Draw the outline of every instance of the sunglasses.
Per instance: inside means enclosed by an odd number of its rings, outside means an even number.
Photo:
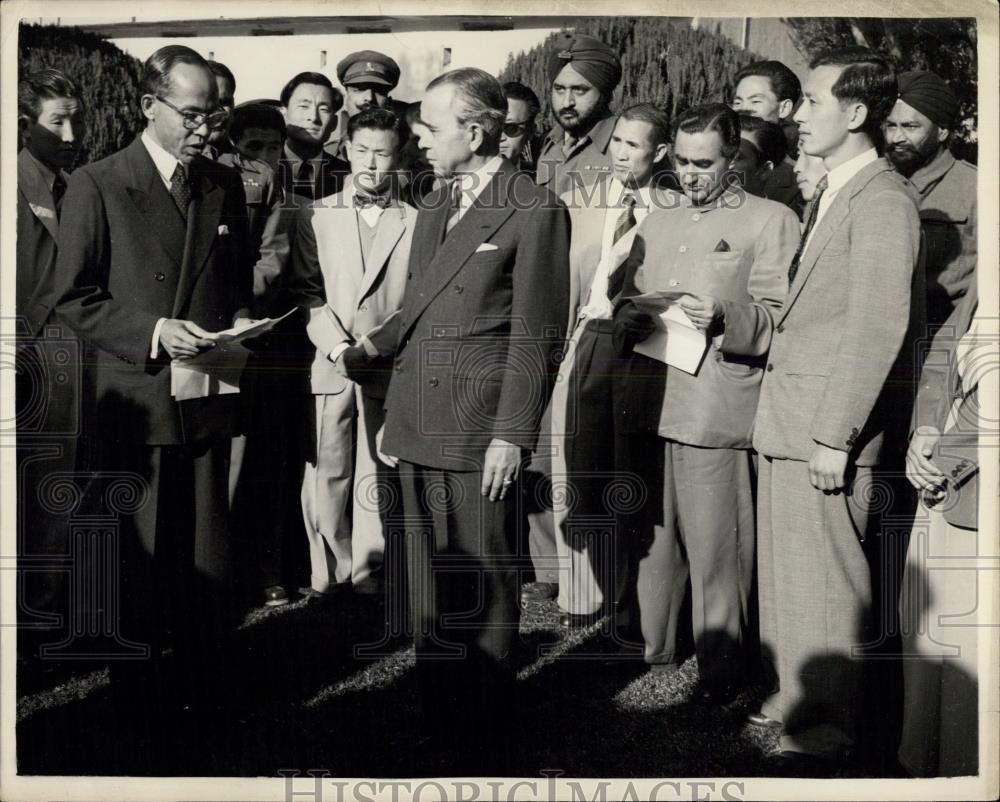
[[[155,95],[156,99],[163,103],[178,113],[183,119],[183,126],[189,130],[194,130],[205,124],[211,129],[219,128],[224,125],[229,116],[230,112],[225,109],[220,109],[209,114],[182,110],[161,96]]]
[[[502,131],[505,136],[512,137],[518,136],[526,130],[528,123],[526,122],[519,123],[515,122],[505,122],[502,127]]]

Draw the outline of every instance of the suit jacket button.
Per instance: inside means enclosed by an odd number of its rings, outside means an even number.
[[[454,285],[454,290],[456,294],[460,294],[464,292],[464,286],[462,285]]]
[[[154,273],[154,279],[157,281],[161,282],[165,280],[165,274],[161,272],[158,272]]]
[[[773,364],[769,363],[768,363],[766,367],[766,371],[769,372],[773,371]]]
[[[429,380],[429,385],[433,387],[437,387],[439,383],[439,379],[435,377],[431,377]]]
[[[412,280],[412,271],[407,273],[407,280]]]
[[[367,305],[362,305],[361,307],[360,305],[359,311],[363,312],[367,311]]]
[[[776,332],[780,334],[780,333],[784,333],[784,328],[783,324],[782,324],[777,327]]]

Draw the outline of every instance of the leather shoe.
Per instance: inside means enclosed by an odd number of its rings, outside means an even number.
[[[564,613],[559,617],[560,625],[564,628],[571,629],[586,628],[602,620],[605,614],[600,612],[586,614]]]
[[[739,696],[739,690],[735,687],[731,685],[709,686],[711,685],[700,685],[697,690],[698,696],[703,703],[711,705],[725,706],[734,701]]]
[[[788,750],[783,750],[767,756],[764,761],[767,768],[767,776],[773,776],[803,778],[830,778],[836,774],[836,766],[833,761],[816,755]]]
[[[279,585],[274,585],[266,588],[264,592],[264,605],[267,607],[275,607],[287,605],[290,601],[284,588]]]
[[[548,582],[536,582],[526,584],[521,588],[520,600],[522,606],[534,602],[540,602],[555,598],[558,593],[558,583]]]
[[[767,729],[780,730],[783,726],[782,722],[772,718],[759,711],[751,712],[747,715],[747,722],[751,725]]]

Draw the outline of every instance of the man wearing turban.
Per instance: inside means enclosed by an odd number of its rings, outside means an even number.
[[[607,153],[614,122],[609,106],[612,95],[622,76],[621,64],[615,51],[602,42],[590,36],[564,34],[549,61],[547,73],[550,81],[552,111],[557,123],[542,142],[536,181],[561,195],[573,187],[575,182],[592,183],[601,173],[611,171]]]
[[[547,74],[550,81],[552,111],[557,123],[542,139],[536,169],[536,182],[549,188],[558,195],[595,183],[599,177],[612,173],[608,149],[615,123],[610,107],[610,100],[622,76],[621,64],[615,51],[594,37],[566,33],[561,36],[549,61]],[[521,599],[523,604],[555,597],[558,591],[559,563],[556,546],[556,519],[552,509],[529,510],[529,544],[537,583],[523,587]],[[553,419],[551,406],[546,411],[541,423],[542,439],[525,476],[526,487],[546,486],[553,475],[563,474],[561,446],[556,446],[550,457],[548,435],[560,440],[564,437],[565,421]]]
[[[977,206],[976,202],[977,168],[954,157],[947,147],[959,107],[958,99],[947,83],[934,73],[926,71],[912,71],[900,74],[898,98],[883,127],[886,143],[886,155],[900,173],[909,178],[920,194],[920,215],[925,240],[928,296],[927,301],[927,319],[930,326],[935,327],[945,322],[969,287],[977,259]]]

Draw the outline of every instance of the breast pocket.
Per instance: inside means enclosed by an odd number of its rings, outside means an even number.
[[[745,268],[750,254],[742,250],[723,252],[713,252],[706,255],[698,268],[692,275],[691,287],[694,294],[706,294],[717,298],[731,300],[741,300],[747,296],[747,278]]]

